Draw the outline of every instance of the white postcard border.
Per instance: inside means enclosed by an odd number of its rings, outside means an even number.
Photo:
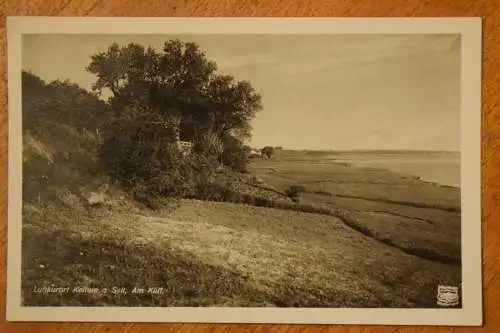
[[[481,236],[481,18],[470,17],[456,18],[144,18],[138,17],[122,18],[98,17],[7,17],[8,60],[9,160],[7,283],[7,321],[85,321],[108,322],[162,322],[251,323],[415,325],[449,325],[482,326]],[[321,309],[295,308],[204,308],[110,307],[21,307],[21,290],[22,142],[21,83],[21,35],[30,33],[43,34],[258,34],[381,34],[444,33],[461,34],[461,102],[462,250],[463,307],[459,309],[354,309],[341,308]]]

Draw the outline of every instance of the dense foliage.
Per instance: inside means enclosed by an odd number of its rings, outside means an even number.
[[[99,167],[96,163],[97,153],[101,145],[99,130],[109,122],[111,110],[109,106],[94,94],[68,81],[58,80],[46,83],[38,77],[30,72],[22,71],[23,155],[23,199],[29,202],[34,202],[38,205],[45,203],[58,201],[69,192],[79,196],[86,187],[90,188],[102,181],[97,177],[101,173]]]
[[[237,81],[231,75],[218,74],[216,63],[207,59],[206,55],[195,43],[173,40],[165,43],[161,51],[131,43],[125,46],[111,45],[107,51],[93,55],[87,70],[97,77],[92,89],[98,94],[108,91],[111,95],[108,102],[113,111],[111,126],[107,126],[100,156],[101,162],[109,174],[128,186],[145,189],[145,195],[161,195],[174,196],[187,194],[192,195],[203,184],[209,182],[210,172],[216,170],[218,162],[239,171],[245,171],[248,160],[248,150],[242,143],[244,139],[249,137],[251,130],[250,122],[261,107],[261,97],[248,81]],[[188,157],[181,154],[177,145],[178,140],[193,142],[192,152]]]

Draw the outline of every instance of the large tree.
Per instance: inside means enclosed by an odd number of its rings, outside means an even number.
[[[217,64],[208,59],[197,43],[172,40],[165,43],[161,51],[133,43],[123,46],[112,44],[107,51],[93,55],[87,70],[98,77],[92,88],[100,93],[106,88],[113,94],[110,102],[119,117],[126,109],[135,113],[145,110],[178,117],[181,135],[184,139],[196,141],[199,134],[214,133],[222,139],[226,136],[231,135],[243,139],[250,136],[250,121],[261,108],[261,97],[248,81],[237,81],[233,76],[217,73]]]
[[[112,44],[106,51],[92,55],[87,70],[97,76],[92,88],[98,95],[107,90],[112,93],[109,102],[113,111],[113,120],[104,136],[101,159],[111,174],[130,186],[139,185],[158,194],[168,194],[177,191],[181,184],[186,184],[191,174],[187,170],[207,170],[209,161],[220,159],[229,137],[241,142],[251,134],[250,120],[262,109],[261,97],[248,81],[238,81],[232,76],[219,73],[216,63],[208,59],[204,51],[195,43],[172,40],[165,43],[160,51],[133,43],[123,46]],[[183,160],[175,150],[175,141],[179,137],[184,140],[194,141],[194,159]],[[196,183],[203,183],[207,180],[196,180]]]

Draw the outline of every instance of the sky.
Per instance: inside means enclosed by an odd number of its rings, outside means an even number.
[[[23,35],[23,68],[39,76],[44,80],[67,79],[89,90],[95,77],[84,70],[92,54],[106,50],[112,42],[126,44],[132,42],[160,48],[165,41],[174,38],[197,42],[206,53],[208,58],[218,63],[220,72],[230,74],[239,80],[249,80],[263,98],[263,109],[252,122],[253,134],[250,146],[261,147],[266,145],[281,146],[288,149],[328,149],[339,150],[364,149],[460,150],[460,35],[405,35],[401,34],[387,35],[244,35],[48,35]]]

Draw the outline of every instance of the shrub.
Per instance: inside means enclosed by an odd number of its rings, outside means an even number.
[[[285,192],[286,195],[295,202],[298,202],[300,199],[300,195],[306,191],[305,187],[302,185],[291,185]]]
[[[237,172],[247,173],[249,171],[247,169],[250,158],[251,148],[242,144],[238,139],[233,139],[228,142],[226,141],[224,149],[222,153],[222,163]]]
[[[145,204],[150,208],[154,208],[164,202],[166,197],[176,199],[186,197],[194,197],[206,187],[210,182],[216,166],[216,157],[199,153],[184,156],[177,145],[175,126],[150,113],[148,117],[141,116],[141,120],[136,118],[129,121],[122,119],[109,129],[105,134],[104,140],[100,153],[100,161],[109,175],[131,191],[135,199]]]
[[[205,200],[220,202],[241,203],[242,201],[242,195],[235,191],[223,186],[215,184],[208,184],[205,188],[200,188],[200,192],[198,194],[198,198]]]
[[[263,148],[261,152],[262,152],[262,157],[267,157],[269,160],[275,152],[275,149],[271,146],[267,146]]]

